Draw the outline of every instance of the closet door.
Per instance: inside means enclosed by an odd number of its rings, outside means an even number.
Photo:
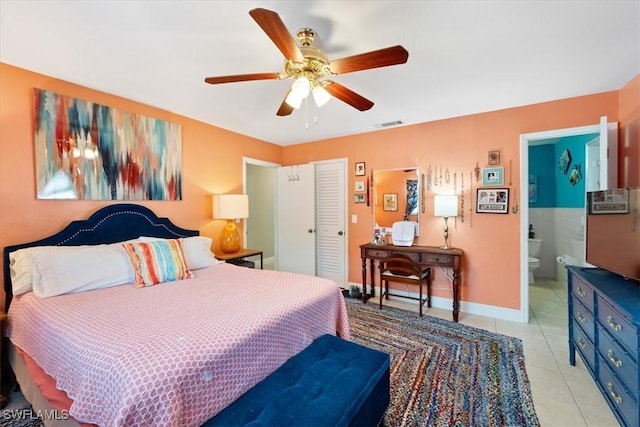
[[[276,231],[277,269],[281,271],[287,271],[312,275],[316,275],[316,244],[315,221],[315,169],[313,163],[304,165],[288,166],[278,168],[277,179],[277,227]]]
[[[339,161],[330,161],[328,162],[316,163],[315,175],[316,221],[316,266],[317,276],[333,280],[340,286],[345,286],[347,282],[346,266],[347,238],[347,229],[345,205],[346,203],[345,162]]]

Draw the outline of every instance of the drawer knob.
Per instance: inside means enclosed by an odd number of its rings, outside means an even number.
[[[613,364],[615,366],[618,368],[622,367],[622,361],[614,357],[614,354],[612,349],[608,349],[607,354],[609,359]]]
[[[623,400],[621,396],[615,393],[614,389],[613,388],[613,384],[610,382],[608,382],[607,385],[608,390],[611,396],[617,404],[621,404]]]
[[[578,337],[577,342],[578,346],[582,349],[586,349],[587,345],[586,344],[583,340],[582,337]]]
[[[586,292],[580,287],[577,288],[577,293],[580,297],[584,297],[586,296]]]
[[[586,321],[586,317],[585,319],[584,315],[580,312],[577,313],[577,318],[580,322],[581,323],[585,323]]]
[[[606,319],[608,325],[615,331],[620,331],[622,330],[622,326],[619,324],[613,322],[613,320],[612,316],[608,315]]]

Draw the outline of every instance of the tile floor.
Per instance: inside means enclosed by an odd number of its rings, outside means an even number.
[[[523,341],[526,367],[531,386],[535,409],[542,427],[613,427],[619,424],[578,355],[576,353],[576,366],[570,366],[568,359],[568,325],[567,290],[566,282],[537,278],[536,283],[530,286],[530,320],[528,324],[524,324],[462,313],[459,318],[460,323],[519,338]],[[426,314],[451,320],[451,310],[433,309],[425,310]],[[391,302],[396,306],[418,311],[416,306],[398,300]]]
[[[578,355],[576,366],[571,366],[568,361],[567,300],[566,283],[545,279],[536,279],[536,283],[530,286],[530,323],[524,324],[460,313],[460,323],[519,338],[523,341],[526,368],[531,385],[535,409],[542,427],[611,427],[619,425]],[[451,311],[442,309],[427,309],[426,314],[451,320]],[[8,408],[18,407],[25,401],[19,392],[14,392]],[[389,303],[394,305],[416,311],[416,306],[396,300]]]

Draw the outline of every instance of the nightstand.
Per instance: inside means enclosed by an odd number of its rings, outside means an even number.
[[[215,257],[219,260],[227,261],[232,264],[242,265],[244,258],[260,255],[260,269],[263,269],[263,251],[259,250],[249,249],[243,248],[236,252],[232,253],[214,252]]]

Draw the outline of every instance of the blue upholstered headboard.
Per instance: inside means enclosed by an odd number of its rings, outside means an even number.
[[[4,270],[5,310],[8,310],[12,295],[12,287],[10,273],[9,253],[20,249],[35,246],[68,246],[106,244],[132,239],[142,236],[169,238],[191,237],[199,235],[199,231],[184,229],[174,225],[168,218],[159,218],[149,209],[143,206],[134,204],[112,204],[98,210],[87,219],[73,221],[61,231],[48,237],[35,241],[4,247],[3,252]]]

